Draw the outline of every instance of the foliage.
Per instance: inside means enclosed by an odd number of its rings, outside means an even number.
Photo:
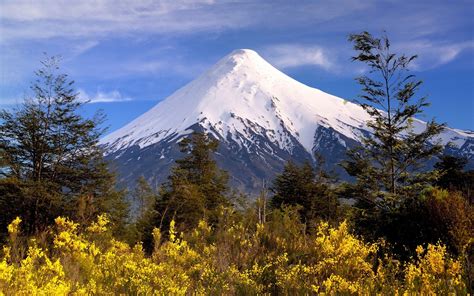
[[[430,120],[424,127],[413,117],[422,113],[424,108],[429,105],[424,97],[416,98],[416,93],[423,82],[416,79],[414,75],[409,73],[409,65],[417,56],[397,55],[391,51],[389,39],[385,36],[378,38],[367,32],[349,35],[349,40],[354,44],[354,49],[358,54],[351,59],[367,64],[370,74],[356,78],[362,88],[363,94],[359,97],[364,101],[360,104],[372,118],[367,124],[372,130],[373,134],[362,138],[364,146],[352,150],[349,154],[349,160],[343,164],[349,174],[357,178],[357,184],[352,187],[353,195],[360,200],[361,207],[368,207],[383,211],[395,211],[403,200],[420,192],[434,177],[431,172],[427,172],[424,166],[431,157],[439,153],[443,147],[435,142],[436,137],[445,126]]]
[[[445,155],[440,158],[440,162],[436,163],[434,167],[440,172],[440,177],[436,180],[435,184],[440,187],[452,191],[458,191],[462,193],[462,195],[466,197],[470,204],[474,204],[474,170],[465,171],[464,169],[468,161],[466,158],[461,158],[453,156]]]
[[[136,207],[133,217],[135,221],[129,225],[127,231],[128,241],[133,244],[141,241],[147,251],[151,251],[153,240],[152,233],[157,215],[155,208],[158,198],[158,193],[154,190],[142,175],[138,180],[135,188],[132,192],[131,196]]]
[[[137,181],[135,189],[132,193],[132,197],[134,201],[137,205],[137,211],[136,215],[138,220],[143,219],[147,214],[151,210],[152,210],[157,198],[156,193],[147,181],[142,175]]]
[[[82,103],[73,88],[73,83],[66,74],[59,73],[59,58],[51,57],[42,62],[42,67],[36,73],[36,80],[32,85],[33,96],[29,98],[20,106],[12,110],[1,110],[0,115],[0,149],[2,158],[0,172],[5,177],[0,180],[0,206],[5,214],[1,222],[6,223],[17,215],[23,218],[25,230],[29,233],[39,232],[52,222],[57,215],[65,215],[76,218],[86,224],[103,211],[110,212],[117,226],[126,215],[126,206],[122,200],[123,194],[114,189],[114,177],[107,169],[98,142],[103,130],[98,127],[104,118],[98,113],[91,120],[80,115]],[[1,228],[5,230],[6,224],[2,224]]]
[[[107,295],[112,294],[235,295],[262,294],[269,293],[290,295],[323,293],[328,294],[393,294],[416,293],[429,294],[466,293],[461,262],[450,257],[443,245],[429,245],[426,249],[418,247],[418,257],[403,267],[387,255],[384,260],[377,260],[374,255],[379,248],[377,244],[368,244],[351,234],[345,222],[334,228],[323,222],[319,224],[314,234],[307,234],[295,211],[290,208],[274,211],[268,224],[257,224],[235,214],[231,209],[221,208],[218,227],[213,228],[202,219],[193,230],[185,233],[177,232],[174,221],[170,223],[168,239],[164,240],[159,229],[152,230],[155,243],[152,256],[146,256],[140,244],[132,246],[114,239],[109,228],[110,222],[106,214],[100,217],[81,232],[79,225],[66,218],[56,218],[55,227],[46,234],[53,237],[50,244],[40,242],[34,238],[30,239],[27,255],[20,257],[11,256],[16,252],[15,242],[21,235],[21,220],[15,219],[8,228],[11,242],[4,246],[0,264],[0,294],[84,294]]]
[[[81,104],[65,74],[56,74],[57,64],[54,58],[45,62],[33,87],[35,97],[13,112],[1,111],[0,119],[0,207],[3,211],[0,220],[2,248],[0,255],[0,295],[49,294],[53,295],[86,294],[230,295],[395,294],[471,294],[474,280],[474,211],[470,199],[472,172],[462,172],[463,161],[444,156],[434,172],[424,173],[419,167],[441,149],[431,141],[443,126],[430,121],[424,131],[415,133],[415,117],[427,105],[423,97],[413,104],[412,100],[421,83],[405,73],[412,58],[391,54],[388,38],[374,38],[368,32],[349,37],[360,54],[352,59],[368,63],[372,73],[381,74],[381,82],[366,76],[359,78],[365,93],[361,97],[369,102],[362,105],[374,119],[369,124],[375,135],[364,139],[365,147],[350,152],[351,159],[343,165],[357,180],[356,184],[345,184],[339,187],[331,176],[307,163],[299,166],[289,162],[273,184],[272,208],[267,208],[265,188],[253,206],[240,205],[239,212],[230,205],[226,173],[218,168],[212,157],[219,143],[198,132],[180,142],[184,157],[177,161],[166,183],[156,191],[141,177],[131,196],[138,204],[133,214],[137,222],[123,227],[127,205],[122,201],[123,193],[114,189],[114,177],[108,171],[98,144],[100,119],[85,119],[79,115]],[[352,215],[339,203],[338,196],[357,199]],[[434,184],[456,191],[447,191],[427,186],[439,172],[440,177]],[[352,233],[352,225],[359,235]]]
[[[187,155],[176,161],[176,165],[172,170],[167,182],[161,187],[158,200],[155,207],[156,213],[156,220],[154,225],[159,228],[167,227],[172,220],[176,221],[180,228],[192,228],[197,225],[200,219],[204,217],[213,224],[217,219],[217,209],[222,205],[227,205],[228,201],[225,195],[228,189],[227,183],[228,179],[227,173],[219,169],[211,154],[217,150],[218,145],[218,141],[210,138],[206,135],[201,133],[193,133],[191,137],[183,139],[180,143],[181,151]]]
[[[367,238],[383,238],[388,242],[387,248],[396,255],[397,259],[407,260],[416,255],[416,249],[418,245],[435,244],[441,241],[451,253],[457,256],[461,254],[468,243],[474,236],[474,207],[458,193],[435,188],[427,188],[419,197],[412,199],[407,199],[395,213],[359,215],[353,222],[358,232]]]
[[[300,166],[290,161],[285,166],[282,173],[276,176],[271,189],[274,194],[271,201],[273,207],[279,208],[285,205],[294,206],[300,206],[301,220],[309,223],[317,220],[336,221],[340,220],[342,216],[342,208],[339,204],[332,179],[328,174],[320,169],[315,170],[308,161]],[[319,168],[323,167],[320,164]]]
[[[462,279],[462,267],[460,262],[446,257],[446,248],[443,246],[430,244],[426,249],[420,246],[417,249],[417,259],[415,263],[409,263],[405,270],[405,275],[406,289],[408,293],[418,293],[424,295],[435,294],[444,295],[453,294],[457,295],[465,293],[464,286]]]

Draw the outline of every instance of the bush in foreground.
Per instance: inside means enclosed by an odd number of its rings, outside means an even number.
[[[124,294],[213,294],[303,294],[325,293],[330,294],[393,294],[414,293],[431,294],[466,293],[466,287],[462,280],[462,265],[460,261],[449,257],[443,245],[430,245],[426,248],[418,247],[418,257],[404,265],[386,255],[382,260],[376,254],[380,247],[376,244],[368,244],[351,234],[345,222],[334,228],[323,222],[310,235],[297,219],[297,215],[289,209],[274,212],[270,221],[265,224],[256,224],[245,219],[233,218],[232,210],[222,209],[220,224],[213,230],[204,220],[190,233],[177,233],[172,221],[167,239],[163,240],[159,229],[152,231],[155,241],[154,250],[151,256],[146,256],[140,244],[130,246],[113,238],[109,229],[109,220],[104,214],[83,231],[79,225],[67,219],[59,217],[55,220],[55,226],[45,235],[30,240],[26,254],[22,256],[19,242],[21,221],[18,217],[9,226],[9,243],[3,247],[3,255],[0,262],[0,294]]]

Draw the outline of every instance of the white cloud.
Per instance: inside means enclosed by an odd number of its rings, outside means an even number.
[[[203,37],[196,44],[202,45],[207,42],[215,48],[221,46],[220,37],[237,48],[250,45],[238,43],[250,42],[253,47],[262,48],[263,43],[280,42],[287,43],[271,48],[263,48],[262,55],[278,67],[286,68],[313,65],[331,72],[351,74],[353,65],[347,61],[351,54],[346,38],[348,33],[355,33],[365,30],[377,33],[386,28],[392,41],[406,43],[408,50],[399,51],[417,53],[421,56],[417,63],[419,69],[433,68],[456,59],[463,52],[472,48],[472,43],[458,42],[470,37],[466,33],[473,23],[466,4],[454,5],[440,1],[435,3],[424,0],[401,3],[394,0],[377,1],[373,0],[319,0],[284,1],[264,0],[251,1],[245,0],[75,0],[0,0],[0,87],[7,88],[28,80],[39,58],[39,52],[46,51],[51,54],[62,54],[71,67],[74,77],[114,78],[135,75],[179,75],[186,78],[193,77],[207,66],[201,57],[188,54],[186,58],[179,58],[180,53],[187,52],[194,47],[194,37]],[[150,44],[174,45],[173,52],[162,55],[146,54]],[[94,53],[83,59],[76,58],[92,49]],[[256,30],[262,31],[258,38],[254,35]],[[243,34],[241,38],[234,38],[238,34]],[[311,43],[325,46],[306,45]],[[409,42],[414,39],[423,41]]]
[[[81,43],[79,43],[73,46],[71,50],[71,55],[74,57],[80,56],[82,54],[97,46],[99,43],[98,41],[92,40],[88,40]]]
[[[176,57],[172,58],[164,55],[159,57],[154,57],[149,59],[139,58],[123,62],[125,63],[114,65],[118,68],[117,72],[125,76],[133,74],[146,75],[160,75],[165,72],[168,75],[177,75],[181,77],[194,78],[205,70],[209,65],[198,61]]]
[[[428,69],[440,66],[448,63],[454,60],[460,54],[464,51],[473,50],[474,48],[474,41],[452,43],[448,44],[444,43],[437,43],[426,40],[416,40],[413,41],[401,43],[396,46],[396,50],[402,52],[409,54],[416,54],[420,57],[414,62],[414,67],[418,69]]]
[[[114,90],[107,92],[102,91],[98,91],[94,94],[90,94],[82,89],[77,90],[79,100],[83,102],[94,103],[103,103],[124,102],[133,100],[130,97],[122,95],[118,90]],[[19,95],[15,97],[0,97],[0,107],[4,107],[15,106],[22,104],[27,97],[28,97],[27,93],[23,95]]]
[[[138,33],[193,33],[205,31],[221,31],[227,29],[236,29],[258,24],[269,27],[284,26],[288,24],[298,24],[319,23],[358,11],[362,10],[373,4],[371,0],[362,2],[353,0],[329,1],[302,1],[296,5],[290,1],[276,3],[272,1],[212,0],[162,0],[158,1],[144,0],[125,0],[121,1],[107,0],[90,1],[51,0],[37,1],[15,0],[2,1],[0,12],[2,23],[0,27],[0,40],[23,40],[57,38],[92,38],[126,35],[132,36]]]
[[[444,64],[449,62],[455,59],[459,54],[465,50],[470,50],[474,49],[474,42],[467,42],[463,43],[460,43],[448,45],[434,47],[435,49],[435,53],[438,54],[439,52],[439,62],[440,64]]]
[[[83,1],[48,0],[44,1],[3,1],[0,13],[0,18],[2,22],[0,29],[0,37],[5,40],[30,39],[43,39],[59,37],[71,38],[84,37],[106,37],[110,34],[123,34],[149,32],[155,33],[172,32],[184,32],[192,30],[221,29],[227,27],[238,27],[247,24],[243,15],[229,11],[225,5],[219,5],[210,0],[194,1],[175,1],[171,0],[159,1],[114,1],[110,0],[94,1]]]
[[[317,45],[287,44],[276,44],[264,48],[262,52],[265,58],[274,65],[280,68],[288,68],[304,66],[315,66],[334,73],[339,73],[342,68],[342,64],[346,64],[344,71],[351,73],[355,72],[360,73],[363,69],[354,65],[343,62],[341,57],[345,57],[345,61],[353,53],[338,47],[324,47]],[[399,53],[404,53],[408,55],[417,54],[419,58],[412,63],[412,67],[418,70],[435,68],[453,61],[463,52],[474,50],[474,41],[445,43],[423,40],[415,40],[407,42],[395,42],[393,45],[393,51]]]
[[[94,94],[93,95],[89,95],[88,93],[81,89],[79,89],[78,92],[80,100],[89,102],[90,103],[105,103],[132,101],[132,98],[128,97],[122,95],[119,91],[115,90],[108,92],[98,91]]]
[[[277,67],[288,68],[308,65],[321,67],[326,70],[333,70],[337,67],[328,55],[326,50],[319,46],[311,45],[310,46],[295,44],[279,44],[277,45],[273,45],[264,49],[265,56],[267,56],[269,61]]]

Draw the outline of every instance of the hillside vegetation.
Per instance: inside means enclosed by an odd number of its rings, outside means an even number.
[[[416,257],[403,264],[387,255],[377,257],[381,243],[366,243],[350,233],[346,221],[333,228],[323,221],[308,233],[291,208],[273,212],[270,221],[264,224],[236,215],[232,209],[221,208],[217,226],[213,229],[203,219],[189,232],[177,233],[173,221],[164,240],[159,229],[153,229],[154,245],[151,255],[146,255],[141,244],[132,246],[116,239],[110,234],[109,221],[106,215],[99,216],[97,220],[84,229],[67,218],[58,217],[55,221],[55,226],[41,236],[30,240],[28,248],[19,247],[21,239],[21,220],[17,219],[9,225],[9,243],[3,247],[4,256],[0,264],[0,290],[7,294],[43,294],[47,295],[66,294],[95,294],[99,295],[118,294],[150,294],[251,295],[268,293],[294,295],[322,293],[333,294],[403,294],[407,293],[436,294],[463,294],[467,291],[462,277],[463,269],[462,259],[451,258],[443,245],[418,246]]]

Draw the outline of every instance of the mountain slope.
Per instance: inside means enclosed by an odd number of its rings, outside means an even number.
[[[325,157],[328,165],[332,166],[344,158],[346,149],[358,144],[361,135],[370,132],[364,123],[371,118],[360,106],[305,85],[280,72],[253,51],[244,49],[232,52],[203,74],[124,127],[102,139],[109,158],[114,159],[123,182],[130,185],[140,174],[157,182],[163,181],[175,159],[181,157],[177,148],[177,141],[194,131],[205,131],[221,141],[220,149],[216,159],[231,174],[233,184],[247,191],[257,190],[262,179],[271,179],[282,167],[284,162],[290,158],[300,163],[306,159],[313,160],[312,156],[316,151]],[[448,128],[439,139],[444,145],[453,140],[457,147],[450,147],[452,153],[472,157],[474,149],[474,134]],[[414,120],[414,130],[420,130],[425,126],[422,121]]]

